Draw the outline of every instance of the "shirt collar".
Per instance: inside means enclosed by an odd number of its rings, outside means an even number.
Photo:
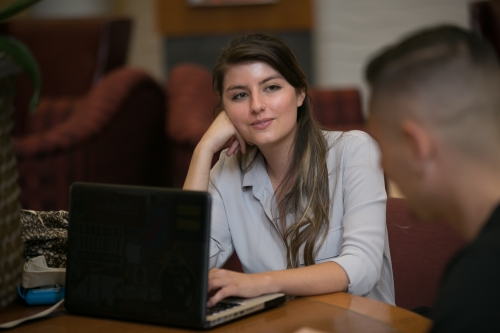
[[[252,187],[254,195],[261,199],[265,192],[272,195],[273,193],[271,184],[267,172],[263,155],[257,151],[255,159],[248,170],[244,173],[242,183],[242,189],[245,191],[248,187]]]

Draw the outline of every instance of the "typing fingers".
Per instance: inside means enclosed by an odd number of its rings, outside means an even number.
[[[206,303],[209,307],[214,305],[222,299],[230,296],[249,297],[253,297],[261,295],[267,291],[263,286],[262,281],[258,279],[258,274],[247,274],[221,269],[212,269],[209,273],[208,286],[209,284],[209,292],[215,292],[212,298]]]
[[[235,295],[234,290],[235,290],[235,286],[234,282],[231,278],[230,272],[225,270],[219,269],[212,269],[209,273],[209,284],[208,289],[209,293],[216,291],[214,295],[211,297],[207,303],[208,308],[209,307],[213,306],[221,300],[227,297]]]

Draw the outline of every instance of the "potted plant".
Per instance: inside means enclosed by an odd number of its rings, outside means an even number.
[[[20,42],[8,36],[0,35],[0,308],[4,307],[15,299],[22,269],[23,246],[19,216],[20,205],[18,199],[20,191],[17,181],[16,161],[12,149],[12,139],[10,134],[13,126],[13,100],[16,76],[23,70],[32,78],[35,90],[29,109],[34,110],[38,103],[41,79],[37,64],[27,47]],[[17,0],[0,10],[0,22],[11,17],[41,0]]]

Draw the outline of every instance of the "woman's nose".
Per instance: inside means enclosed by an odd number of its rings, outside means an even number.
[[[266,106],[263,101],[257,98],[253,98],[252,101],[252,106],[251,106],[253,114],[254,113],[259,113],[264,111],[266,107]]]

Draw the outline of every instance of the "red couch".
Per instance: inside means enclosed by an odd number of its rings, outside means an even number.
[[[165,100],[163,89],[150,77],[141,70],[127,68],[123,68],[110,73],[86,94],[76,97],[43,98],[36,113],[27,119],[26,135],[14,137],[14,151],[18,160],[21,190],[20,200],[23,208],[42,211],[68,209],[68,193],[70,185],[76,181],[81,181],[136,185],[165,186],[172,185],[168,179],[170,175],[167,162],[167,148],[164,134]]]

